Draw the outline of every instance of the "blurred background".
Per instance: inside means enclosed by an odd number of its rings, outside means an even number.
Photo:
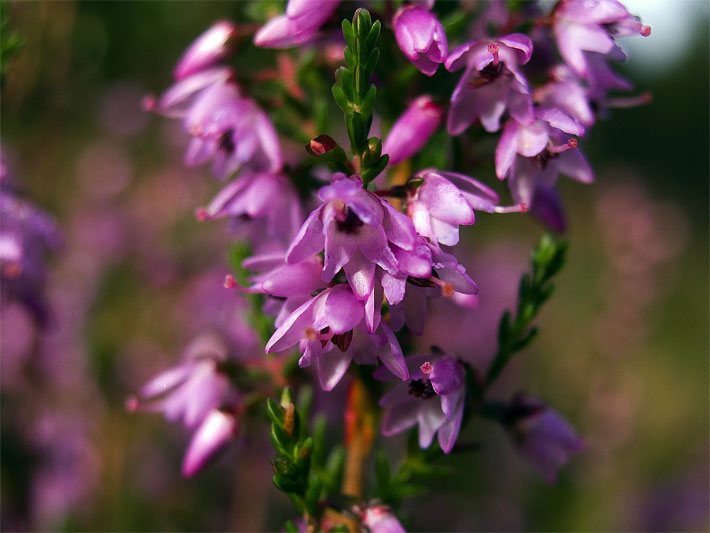
[[[180,461],[189,437],[186,431],[157,415],[127,413],[124,400],[154,374],[175,363],[194,331],[209,288],[227,272],[225,250],[230,238],[221,223],[197,224],[192,211],[218,190],[207,169],[188,170],[181,163],[185,140],[174,124],[141,111],[142,97],[168,86],[173,66],[187,44],[218,18],[238,18],[240,5],[227,2],[6,2],[8,21],[3,34],[17,34],[25,44],[9,61],[2,89],[1,140],[6,163],[23,193],[57,220],[64,243],[50,262],[47,287],[52,317],[45,335],[33,335],[33,322],[19,306],[4,305],[1,312],[1,517],[3,530],[278,530],[291,512],[287,500],[270,485],[270,448],[264,427],[253,430],[212,467],[189,482],[180,477]],[[709,528],[708,187],[709,4],[703,0],[663,1],[634,0],[624,3],[654,29],[649,39],[625,39],[630,60],[619,70],[654,98],[651,106],[615,110],[595,127],[584,147],[599,177],[592,187],[565,181],[560,184],[569,216],[569,262],[558,279],[556,295],[543,311],[538,339],[513,365],[496,392],[503,397],[521,389],[544,398],[575,425],[586,440],[588,449],[563,470],[557,485],[547,485],[513,451],[499,428],[476,422],[461,439],[480,443],[479,451],[451,460],[454,479],[435,481],[429,494],[404,506],[403,517],[416,530],[700,530]],[[444,301],[437,306],[424,338],[484,363],[493,352],[498,313],[514,304],[517,281],[542,230],[524,217],[482,217],[465,233],[469,269],[481,288],[480,309],[462,313],[453,331]],[[478,177],[492,184],[493,174]]]

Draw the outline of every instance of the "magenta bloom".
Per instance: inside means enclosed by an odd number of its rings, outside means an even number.
[[[510,406],[510,421],[508,427],[518,452],[530,462],[542,475],[548,483],[554,482],[557,477],[558,470],[570,460],[571,456],[580,452],[584,447],[584,442],[566,420],[539,399],[531,396],[517,395]]]
[[[459,432],[465,405],[465,376],[463,367],[456,358],[449,354],[441,355],[410,356],[407,360],[409,371],[409,382],[397,385],[381,398],[380,405],[384,407],[384,413],[382,421],[382,431],[384,435],[389,436],[402,432],[417,424],[419,428],[419,443],[422,448],[429,447],[436,433],[442,450],[447,454],[452,450]],[[378,370],[375,376],[384,377],[384,373]]]
[[[212,334],[201,334],[187,348],[183,362],[157,375],[140,389],[138,396],[129,398],[127,406],[130,411],[141,410],[156,412],[162,412],[169,421],[181,421],[185,426],[193,428],[200,424],[210,411],[234,400],[235,392],[231,387],[227,375],[220,371],[220,364],[228,359],[227,347],[220,337]]]
[[[472,41],[456,48],[448,57],[445,65],[448,70],[453,72],[465,66],[465,71],[452,95],[447,127],[450,134],[457,135],[463,132],[478,119],[486,131],[492,132],[500,129],[500,119],[506,110],[520,122],[526,122],[532,117],[531,104],[527,80],[519,70],[519,66],[528,62],[532,54],[532,41],[524,34],[510,34],[495,40],[484,40]]]
[[[562,132],[572,135],[580,136],[584,134],[584,128],[572,118],[557,109],[540,107],[535,110],[535,119],[527,123],[520,123],[512,118],[506,123],[498,144],[495,157],[497,176],[501,179],[505,179],[513,164],[516,154],[529,158],[535,157],[545,151],[551,154],[559,154],[577,146],[577,140],[568,138],[564,144],[556,145],[553,140]]]
[[[546,108],[556,108],[586,127],[593,125],[596,117],[591,105],[587,88],[583,85],[578,77],[567,66],[559,64],[552,71],[552,80],[535,91],[534,100]]]
[[[299,365],[305,367],[315,364],[323,390],[330,390],[335,387],[349,367],[351,361],[361,351],[370,356],[376,354],[386,367],[402,379],[406,379],[408,374],[402,353],[394,335],[385,324],[379,324],[373,337],[367,334],[358,342],[354,342],[355,335],[361,336],[365,329],[365,304],[356,297],[348,285],[340,284],[323,291],[307,301],[289,315],[278,328],[266,345],[267,353],[279,352],[298,344],[302,353]],[[381,349],[373,350],[371,345],[367,345],[367,349],[363,349],[367,341],[374,341]],[[379,306],[375,312],[380,313]]]
[[[266,172],[247,172],[223,188],[206,208],[198,211],[198,218],[205,219],[231,217],[242,223],[249,221],[259,221],[265,231],[252,234],[252,243],[263,237],[269,239],[290,238],[303,219],[299,198],[291,182],[282,173]]]
[[[361,521],[363,525],[367,527],[367,531],[374,533],[407,533],[399,521],[390,508],[382,505],[371,505],[361,511]]]
[[[418,234],[431,240],[449,246],[455,245],[459,239],[459,225],[472,225],[475,220],[474,209],[489,212],[495,212],[499,200],[497,195],[493,190],[474,179],[460,174],[429,169],[421,172],[415,177],[423,181],[407,199],[407,211]]]
[[[606,55],[611,55],[621,59],[625,56],[614,40],[614,36],[626,36],[634,33],[646,36],[650,34],[650,28],[641,24],[637,18],[633,17],[621,3],[616,0],[596,0],[592,2],[585,0],[565,0],[558,3],[553,12],[553,29],[560,53],[565,61],[578,75],[587,77],[588,65],[584,52],[595,52]]]
[[[185,114],[184,127],[193,137],[185,156],[185,163],[190,166],[198,166],[213,160],[213,171],[216,176],[225,179],[244,167],[257,171],[265,170],[275,172],[282,168],[282,157],[278,136],[268,116],[251,100],[240,96],[237,87],[232,82],[213,84],[204,89],[196,98]]]
[[[234,24],[228,21],[219,21],[210,28],[194,41],[181,58],[174,70],[174,76],[176,80],[181,80],[189,76],[205,69],[213,65],[228,55],[231,51],[229,44],[235,33],[235,28]]]
[[[406,110],[396,121],[389,132],[383,144],[382,153],[389,155],[389,164],[394,165],[410,157],[420,151],[426,144],[438,127],[443,116],[443,108],[432,100],[430,96],[420,96],[412,102]]]
[[[325,250],[322,280],[331,281],[336,273],[343,269],[356,296],[362,300],[372,297],[376,265],[393,274],[398,271],[398,262],[394,252],[397,248],[409,251],[415,250],[416,234],[410,219],[393,208],[390,204],[362,188],[362,183],[359,178],[336,174],[331,184],[321,189],[318,194],[323,204],[312,212],[298,232],[287,253],[286,259],[289,264],[295,264]]]
[[[60,233],[54,219],[31,203],[17,196],[6,181],[6,177],[4,173],[0,178],[0,278],[2,286],[0,302],[17,301],[21,303],[40,327],[48,326],[50,316],[45,291],[47,272],[46,260],[49,252],[58,248],[61,241]]]
[[[195,476],[231,442],[236,434],[239,421],[237,415],[225,409],[212,409],[205,417],[193,435],[182,463],[182,475],[187,478]]]
[[[439,64],[444,62],[448,53],[448,43],[443,27],[435,15],[424,7],[417,5],[412,5],[400,9],[396,14],[393,20],[394,31],[397,43],[402,52],[421,72],[428,76],[433,76],[437,69]]]
[[[254,45],[266,48],[287,48],[304,44],[312,40],[318,33],[323,24],[333,15],[339,4],[339,0],[289,0],[287,5],[285,14],[272,19],[263,26],[254,36]]]

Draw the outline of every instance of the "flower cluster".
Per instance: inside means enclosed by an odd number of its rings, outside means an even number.
[[[337,71],[333,95],[344,113],[352,157],[331,137],[321,134],[305,146],[313,160],[284,163],[280,138],[267,113],[238,85],[238,72],[220,63],[228,57],[236,26],[219,21],[190,47],[174,70],[175,82],[161,97],[147,99],[147,108],[180,121],[190,138],[184,162],[192,166],[211,162],[215,178],[231,181],[197,215],[199,219],[228,218],[250,244],[253,254],[239,265],[252,273],[238,282],[230,275],[224,285],[250,297],[262,315],[273,317],[275,331],[265,343],[266,353],[298,352],[298,367],[314,367],[322,390],[336,389],[352,365],[375,366],[374,378],[397,383],[378,400],[383,409],[382,432],[386,437],[417,426],[420,446],[428,449],[436,436],[444,454],[453,451],[466,412],[485,410],[487,389],[512,354],[531,340],[533,332],[522,336],[535,311],[519,314],[515,327],[501,321],[500,354],[492,369],[474,369],[458,356],[434,347],[430,354],[405,356],[405,341],[424,332],[430,299],[444,297],[464,306],[474,306],[479,288],[456,255],[461,226],[474,225],[477,213],[531,213],[553,229],[561,232],[566,224],[555,184],[561,174],[589,184],[594,174],[579,148],[580,140],[606,108],[638,102],[610,97],[610,91],[631,87],[612,72],[608,62],[624,58],[617,37],[651,32],[615,0],[561,0],[547,16],[535,6],[510,12],[500,2],[485,8],[469,34],[458,34],[459,45],[451,48],[433,2],[414,2],[388,14],[397,47],[414,68],[429,77],[462,71],[447,107],[441,95],[420,94],[401,108],[382,140],[371,127],[377,87],[368,80],[380,56],[376,44],[381,26],[359,10],[352,22],[343,23],[345,66]],[[163,411],[167,417],[197,429],[183,469],[190,476],[235,432],[241,400],[224,369],[226,350],[202,337],[187,352],[184,362],[149,382],[131,406]],[[536,399],[520,396],[495,416],[512,434],[518,450],[540,468],[547,480],[582,444],[569,425]],[[254,36],[254,45],[271,49],[310,46],[329,35],[338,1],[289,0],[285,13],[267,22]],[[495,190],[461,170],[465,165],[432,164],[428,149],[444,123],[448,135],[469,143],[479,123],[485,133],[501,132],[490,163],[499,179],[507,182],[513,202],[502,202]],[[282,433],[273,437],[283,457],[276,466],[279,488],[308,484],[300,471],[289,486],[285,461],[293,460],[294,469],[307,468],[311,443],[296,439],[291,401],[282,403],[285,415],[270,414]],[[561,266],[561,253],[543,246],[535,255],[533,275],[520,288],[534,310],[549,296],[548,280]],[[309,111],[305,97],[295,106]]]

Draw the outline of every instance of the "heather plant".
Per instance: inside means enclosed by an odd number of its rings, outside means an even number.
[[[194,208],[198,222],[226,219],[233,245],[228,252],[232,269],[223,282],[235,310],[219,323],[221,335],[202,333],[187,347],[181,362],[152,379],[127,403],[130,409],[159,411],[194,432],[183,463],[183,475],[193,477],[220,451],[256,427],[249,420],[267,416],[273,448],[273,484],[294,503],[294,518],[285,529],[403,531],[395,512],[404,499],[426,490],[429,477],[442,475],[449,453],[486,453],[459,439],[462,429],[478,416],[499,425],[510,437],[511,444],[548,482],[585,444],[572,426],[542,399],[522,392],[509,399],[497,399],[491,389],[513,359],[534,340],[536,317],[553,292],[553,279],[565,263],[565,213],[556,185],[561,175],[587,185],[595,178],[580,145],[591,127],[612,109],[647,102],[648,95],[618,96],[632,85],[613,72],[613,63],[625,59],[618,38],[651,31],[615,0],[559,0],[548,13],[534,3],[339,2],[334,0],[289,0],[284,13],[274,17],[271,3],[256,2],[247,11],[260,26],[251,43],[248,25],[219,20],[189,47],[174,69],[174,84],[159,96],[145,97],[145,109],[179,121],[189,140],[183,162],[190,167],[210,165],[213,176],[225,184],[212,200]],[[443,345],[416,350],[416,338],[426,330],[429,302],[442,297],[467,308],[476,305],[478,291],[487,291],[457,256],[457,243],[480,216],[528,216],[547,229],[531,253],[530,269],[520,280],[517,305],[498,318],[497,349],[488,367],[472,363],[477,346],[469,345],[470,353],[455,353]],[[326,437],[326,420],[313,415],[313,398],[346,387],[341,445]],[[241,50],[251,47],[275,49],[257,68],[240,61]],[[394,459],[383,444],[387,437],[407,434],[406,453]],[[250,326],[236,335],[224,335],[240,314]]]

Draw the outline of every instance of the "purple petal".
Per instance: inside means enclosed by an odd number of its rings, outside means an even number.
[[[349,367],[351,362],[351,356],[346,352],[341,352],[339,349],[335,349],[322,354],[316,358],[316,366],[320,383],[323,390],[328,391],[332,390],[339,382]]]
[[[235,434],[237,427],[237,421],[235,416],[215,409],[205,419],[193,436],[183,461],[182,468],[183,477],[189,478],[195,475],[228,444]]]
[[[294,264],[305,260],[323,250],[325,245],[325,238],[323,234],[323,226],[320,217],[322,206],[312,212],[301,227],[286,253],[286,261],[290,264]]]
[[[515,120],[508,120],[504,128],[496,149],[495,158],[496,170],[496,174],[499,179],[504,179],[507,175],[513,163],[517,149],[516,139],[518,130],[520,126]]]

